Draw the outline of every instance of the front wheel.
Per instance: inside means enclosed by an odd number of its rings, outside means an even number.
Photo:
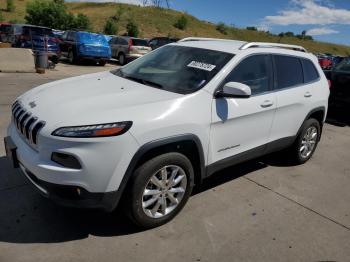
[[[293,161],[297,164],[303,164],[307,162],[313,155],[317,147],[320,138],[321,130],[319,121],[315,119],[309,119],[305,121],[297,138],[290,150],[290,153]]]
[[[156,157],[142,164],[134,173],[133,180],[127,201],[126,207],[131,218],[135,223],[144,228],[153,228],[164,224],[173,219],[179,213],[186,203],[192,191],[192,185],[191,180],[194,175],[193,167],[189,159],[185,156],[179,153],[168,153]]]

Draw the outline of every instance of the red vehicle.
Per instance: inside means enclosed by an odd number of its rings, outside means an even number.
[[[318,60],[320,65],[323,70],[328,70],[332,68],[332,60],[326,57],[319,57]]]
[[[10,38],[11,24],[7,23],[0,23],[0,42],[10,42]]]

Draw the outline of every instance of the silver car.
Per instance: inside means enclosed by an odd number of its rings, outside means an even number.
[[[112,38],[109,42],[109,44],[111,48],[112,53],[112,57],[118,59],[119,63],[122,65],[124,65],[130,61],[134,59],[136,59],[152,51],[151,47],[149,45],[147,40],[133,37],[132,37],[117,36]]]

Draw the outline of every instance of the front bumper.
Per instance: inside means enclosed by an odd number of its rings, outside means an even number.
[[[76,186],[68,186],[55,184],[44,181],[39,179],[31,172],[27,169],[20,163],[20,168],[22,172],[25,176],[31,183],[38,192],[45,197],[51,199],[56,203],[63,206],[76,208],[97,209],[103,210],[107,212],[113,211],[117,205],[122,194],[118,191],[119,190],[105,193],[92,193],[80,187]]]
[[[36,149],[31,147],[20,134],[12,122],[8,129],[8,134],[16,148],[16,157],[20,165],[21,170],[26,176],[39,190],[44,195],[63,205],[86,208],[97,208],[109,211],[116,206],[121,193],[118,193],[120,184],[123,178],[127,168],[137,148],[137,144],[134,138],[128,132],[120,136],[107,138],[95,139],[80,139],[76,140],[52,137],[51,135],[43,130],[38,139],[38,148]],[[51,160],[52,152],[57,152],[69,154],[75,156],[81,164],[81,169],[74,169],[65,167]]]

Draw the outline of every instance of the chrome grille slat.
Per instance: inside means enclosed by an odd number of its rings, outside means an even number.
[[[32,116],[32,113],[26,110],[21,104],[21,103],[16,101],[12,106],[12,112],[13,122],[17,129],[19,134],[20,134],[28,144],[36,149],[39,134],[41,130],[45,125],[45,121],[38,121],[38,119],[36,116]]]
[[[34,125],[38,118],[37,117],[33,117],[26,123],[25,128],[25,135],[27,139],[29,139],[30,142],[30,130]]]
[[[27,113],[26,113],[24,117],[22,119],[20,123],[20,130],[23,135],[24,133],[24,129],[26,122],[30,119],[31,113],[29,112]]]

